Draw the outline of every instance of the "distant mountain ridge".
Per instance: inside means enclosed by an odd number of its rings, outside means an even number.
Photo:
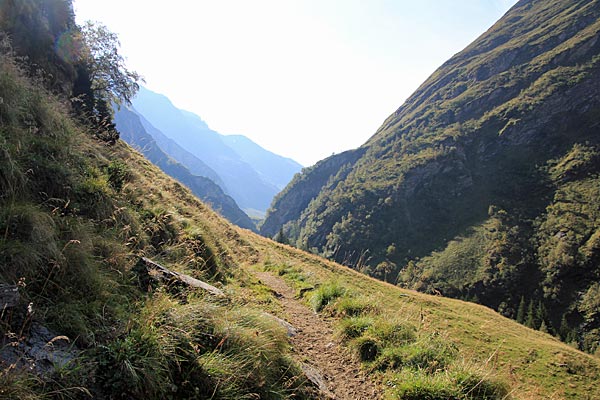
[[[191,173],[189,169],[166,154],[158,144],[153,135],[149,134],[148,129],[156,135],[158,131],[153,127],[131,108],[121,107],[115,114],[115,123],[122,139],[142,153],[149,161],[156,165],[164,172],[188,187],[199,198],[211,205],[213,209],[238,226],[255,231],[255,225],[249,217],[242,211],[231,197],[224,193],[220,187],[209,178]]]
[[[164,142],[166,137],[178,145],[178,148],[165,145],[164,150],[180,162],[198,173],[192,165],[188,165],[189,154],[202,161],[209,169],[206,176],[220,183],[225,192],[234,198],[243,210],[256,210],[262,213],[266,211],[273,198],[303,166],[290,159],[279,156],[262,148],[244,136],[224,136],[213,130],[198,116],[190,112],[176,108],[168,98],[142,87],[133,102],[134,108],[157,129],[165,136],[157,141]],[[181,153],[180,148],[185,149],[186,155]],[[212,170],[218,177],[210,176]]]
[[[325,159],[295,178],[274,201],[260,231],[269,237],[280,230],[297,246],[317,252],[379,278],[417,289],[468,299],[474,299],[535,328],[551,330],[568,342],[576,337],[580,348],[594,352],[600,339],[600,316],[591,310],[600,305],[600,177],[600,1],[575,0],[521,1],[483,35],[436,70],[398,110],[392,114],[366,143],[358,149]]]

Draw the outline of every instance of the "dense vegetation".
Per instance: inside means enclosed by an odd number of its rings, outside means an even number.
[[[296,178],[274,202],[261,231],[271,237],[281,229],[284,236],[299,247],[321,254],[378,278],[412,288],[478,301],[512,317],[549,331],[593,353],[600,341],[597,312],[591,310],[598,304],[598,266],[599,158],[598,122],[600,115],[600,40],[600,3],[594,0],[521,1],[481,37],[441,66],[382,126],[366,144],[354,152],[356,159],[338,164],[339,156],[333,156]],[[529,310],[531,318],[518,314],[522,304]]]

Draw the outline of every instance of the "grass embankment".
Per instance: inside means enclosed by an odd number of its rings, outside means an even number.
[[[527,328],[480,305],[402,289],[364,276],[355,271],[285,246],[275,244],[253,236],[247,236],[260,252],[265,268],[282,275],[304,295],[308,306],[337,318],[338,337],[363,363],[364,367],[383,383],[389,398],[472,399],[541,399],[591,399],[600,398],[600,359],[579,351],[546,334]]]
[[[161,399],[167,398],[264,399],[303,398],[309,395],[305,377],[290,357],[285,330],[260,310],[247,305],[247,279],[236,260],[254,260],[256,255],[232,227],[192,196],[188,190],[166,176],[121,141],[112,147],[95,138],[95,134],[71,119],[68,108],[23,75],[13,57],[4,49],[0,56],[0,283],[19,285],[20,304],[1,311],[2,354],[16,354],[17,360],[3,357],[0,369],[0,399],[94,398]],[[158,286],[153,288],[140,287],[134,268],[140,256],[150,257],[170,268],[219,285],[227,294],[225,301],[191,289]],[[60,341],[68,341],[78,355],[66,364],[53,366],[38,373],[25,351],[33,323],[50,327]]]

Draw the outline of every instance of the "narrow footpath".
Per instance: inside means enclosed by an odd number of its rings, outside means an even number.
[[[302,363],[305,374],[314,382],[318,384],[320,390],[325,398],[340,400],[369,400],[381,398],[381,391],[360,368],[359,362],[353,359],[339,344],[333,337],[333,331],[332,322],[315,313],[295,298],[295,291],[281,278],[266,272],[256,272],[257,278],[275,292],[284,310],[284,319],[294,327],[296,332],[290,339],[296,359]]]

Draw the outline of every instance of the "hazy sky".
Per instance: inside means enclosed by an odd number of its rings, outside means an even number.
[[[74,0],[78,22],[89,20],[101,21],[112,31],[118,34],[129,66],[144,76],[149,89],[166,95],[179,107],[196,113],[213,129],[223,134],[243,134],[269,150],[294,159],[306,166],[335,153],[360,146],[372,135],[386,118],[440,65],[484,32],[514,4],[515,0],[151,0]]]

